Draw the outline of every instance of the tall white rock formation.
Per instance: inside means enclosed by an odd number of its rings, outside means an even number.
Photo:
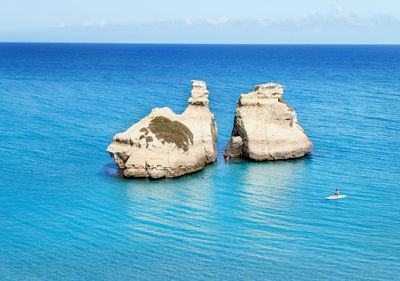
[[[273,83],[268,83],[255,86],[254,90],[250,93],[241,95],[238,102],[234,121],[234,125],[231,138],[226,148],[224,155],[226,157],[240,157],[251,160],[258,161],[286,159],[297,158],[301,157],[312,150],[313,145],[298,122],[296,112],[287,104],[282,100],[283,90],[284,86]]]
[[[116,134],[107,149],[111,156],[123,171],[125,177],[148,177],[152,178],[175,177],[201,170],[205,165],[216,161],[217,155],[216,143],[218,136],[214,115],[209,110],[208,93],[205,82],[194,80],[188,106],[182,114],[175,114],[169,107],[156,108],[147,116],[122,133]]]

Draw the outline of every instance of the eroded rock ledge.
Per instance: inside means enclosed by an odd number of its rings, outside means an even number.
[[[209,110],[208,92],[204,81],[192,81],[192,89],[188,107],[179,116],[167,107],[154,109],[150,114],[124,132],[115,135],[107,150],[123,172],[125,177],[149,177],[154,178],[175,177],[200,170],[207,164],[216,161],[217,155],[216,143],[218,136],[214,115]]]
[[[283,90],[284,86],[273,83],[268,83],[255,86],[254,90],[247,94],[241,94],[237,106],[231,138],[226,148],[224,155],[226,157],[240,157],[251,160],[258,161],[286,159],[297,158],[301,157],[312,150],[313,145],[298,122],[296,112],[287,104],[282,100]]]

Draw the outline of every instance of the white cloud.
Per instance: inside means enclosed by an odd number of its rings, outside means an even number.
[[[93,23],[86,21],[80,24],[81,27],[104,27],[108,25],[108,23],[104,21],[100,21],[100,22]]]
[[[185,25],[190,26],[194,25],[193,24],[191,20],[187,19],[186,18]]]
[[[218,25],[227,23],[229,20],[229,18],[225,17],[217,19],[209,18],[205,21],[209,24],[214,25]]]
[[[99,22],[95,25],[103,27],[107,25],[108,25],[108,23],[104,21],[101,21]]]
[[[171,21],[126,23],[127,24],[114,24],[103,21],[93,22],[86,21],[80,24],[70,25],[62,23],[57,26],[59,34],[66,34],[63,36],[73,36],[69,34],[82,34],[82,40],[88,40],[87,34],[93,36],[92,41],[110,41],[121,42],[125,41],[129,42],[129,38],[135,38],[135,42],[196,43],[302,43],[398,43],[399,39],[395,36],[400,28],[400,20],[388,15],[377,15],[369,17],[363,17],[354,13],[344,13],[342,8],[337,7],[324,13],[313,13],[303,17],[298,16],[280,20],[273,20],[266,17],[255,20],[251,19],[212,18],[198,19],[184,19]],[[188,29],[197,31],[194,33],[188,33]],[[104,33],[104,37],[99,36]]]
[[[344,9],[342,6],[338,5],[331,8],[333,9],[331,10],[334,16],[334,17],[339,18],[341,18],[345,16]]]

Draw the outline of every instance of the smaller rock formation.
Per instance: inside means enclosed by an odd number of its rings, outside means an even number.
[[[240,157],[251,160],[258,161],[298,158],[311,151],[313,145],[298,122],[296,112],[287,104],[282,100],[283,90],[284,86],[272,82],[267,84],[257,85],[252,92],[240,95],[235,116],[233,129],[231,138],[226,148],[224,155],[226,157]]]
[[[200,170],[207,164],[216,161],[217,155],[216,143],[218,136],[214,115],[209,110],[208,92],[204,81],[192,81],[192,90],[188,106],[182,114],[178,115],[167,107],[154,109],[150,114],[124,132],[115,135],[107,150],[123,172],[125,177],[149,177],[153,178],[170,177],[175,177]]]

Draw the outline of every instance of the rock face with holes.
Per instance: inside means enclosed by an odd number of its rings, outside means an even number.
[[[123,172],[125,177],[148,177],[152,178],[175,177],[200,170],[207,164],[216,161],[217,155],[216,143],[218,136],[214,115],[209,110],[208,92],[204,81],[192,81],[192,89],[188,107],[180,116],[167,107],[153,109],[150,114],[124,132],[115,135],[107,150]]]
[[[224,154],[225,157],[240,157],[251,160],[258,161],[286,159],[297,158],[301,157],[312,150],[313,145],[298,122],[296,112],[287,104],[282,100],[283,90],[284,86],[272,82],[267,84],[257,85],[252,92],[240,95],[236,111],[232,135]]]

